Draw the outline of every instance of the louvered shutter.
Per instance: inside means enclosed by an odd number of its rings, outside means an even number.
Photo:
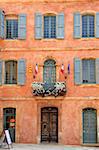
[[[82,82],[84,83],[88,83],[89,81],[90,75],[89,77],[90,73],[89,75],[89,70],[88,63],[90,65],[88,62],[88,60],[82,60]]]
[[[57,16],[57,22],[56,26],[57,28],[56,32],[58,40],[59,39],[64,39],[64,13],[59,13]]]
[[[99,12],[97,12],[96,15],[96,37],[99,38]]]
[[[3,63],[1,59],[0,61],[0,85],[2,85],[2,67]]]
[[[81,17],[80,13],[74,13],[74,38],[81,38]]]
[[[4,38],[4,14],[2,10],[0,10],[0,38]]]
[[[26,66],[25,59],[20,59],[18,62],[18,84],[20,85],[24,85],[25,84],[26,76]]]
[[[99,84],[99,58],[96,58],[96,84]]]
[[[21,39],[26,39],[26,14],[20,14],[18,18],[18,38]]]
[[[41,39],[42,37],[42,33],[43,35],[42,30],[42,14],[40,13],[36,13],[35,16],[35,38],[37,39]]]
[[[89,60],[90,71],[89,72],[90,76],[89,74],[90,78],[89,79],[90,83],[95,83],[96,82],[95,71],[95,60]]]
[[[75,58],[74,61],[74,74],[75,84],[81,84],[82,82],[82,63],[80,59],[79,58]]]
[[[96,82],[95,71],[95,60],[89,59],[86,60],[86,59],[82,61],[82,75],[83,83],[95,83]]]

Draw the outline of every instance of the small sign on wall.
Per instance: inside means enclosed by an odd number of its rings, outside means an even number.
[[[31,64],[28,68],[28,72],[30,73],[34,72],[32,71],[32,67]]]
[[[7,142],[7,143],[9,147],[10,150],[10,144],[12,148],[12,144],[11,137],[9,131],[10,130],[5,130],[5,135]]]

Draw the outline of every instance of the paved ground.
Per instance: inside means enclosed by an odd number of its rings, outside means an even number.
[[[33,144],[13,144],[13,148],[10,149],[11,150],[99,150],[99,147],[86,147],[72,146],[57,145],[49,145],[37,144],[39,145]],[[2,150],[6,149],[6,150],[9,148],[6,147],[2,149],[1,147],[0,150]]]

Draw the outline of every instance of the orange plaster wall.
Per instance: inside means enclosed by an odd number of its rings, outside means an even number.
[[[82,112],[83,108],[91,107],[97,109],[97,115],[99,115],[99,102],[96,100],[88,100],[86,103],[86,100],[76,100],[78,99],[73,100],[71,99],[67,100],[65,99],[61,101],[60,99],[52,100],[53,99],[46,100],[48,99],[38,100],[35,101],[34,99],[30,100],[21,100],[20,98],[20,101],[11,101],[10,99],[7,101],[2,101],[0,109],[1,108],[12,107],[16,108],[16,142],[21,143],[38,143],[40,142],[41,132],[41,108],[46,107],[57,107],[58,109],[58,141],[60,144],[73,145],[78,145],[82,144],[83,135],[82,134]],[[0,118],[1,121],[3,119],[1,115]]]
[[[16,52],[2,52],[1,55],[2,59],[7,60],[11,59],[11,60],[15,59],[17,60],[24,57],[26,60],[26,83],[24,86],[12,85],[4,85],[0,86],[0,96],[3,97],[25,97],[32,97],[32,93],[31,84],[33,81],[37,81],[38,82],[43,81],[43,65],[45,58],[49,57],[55,59],[57,63],[55,64],[59,65],[57,67],[57,81],[63,81],[65,80],[67,84],[67,92],[66,96],[72,97],[87,96],[98,96],[98,91],[99,85],[89,85],[91,86],[85,85],[80,85],[78,86],[74,84],[74,65],[73,65],[75,56],[76,57],[83,58],[99,58],[98,49],[97,51],[93,50],[94,51],[90,50],[86,51],[82,50],[81,52],[79,51],[73,50],[75,51],[55,51],[54,54],[52,50],[48,51],[44,51],[46,50],[42,51],[33,51],[27,52],[29,51],[20,52],[14,51]],[[70,62],[70,75],[68,75],[66,81],[60,71],[61,65],[63,63],[64,63],[65,69],[66,72],[67,68],[68,62]],[[39,67],[39,71],[35,79],[33,77],[35,66],[36,63],[38,63]],[[29,70],[29,67],[32,67],[32,71],[30,74]]]
[[[43,75],[43,66],[44,62],[47,58],[47,57],[55,59],[58,66],[57,69],[57,80],[65,80],[63,79],[65,78],[60,75],[60,68],[62,63],[64,64],[65,68],[66,72],[67,70],[67,66],[69,61],[70,62],[71,72],[67,80],[67,87],[68,89],[67,96],[98,96],[98,89],[96,86],[88,87],[75,86],[74,83],[74,71],[73,60],[75,57],[86,58],[99,58],[98,50],[99,44],[98,39],[95,38],[91,39],[73,39],[73,13],[79,11],[82,13],[87,11],[88,12],[96,13],[98,10],[98,6],[99,2],[96,1],[91,3],[91,2],[88,3],[84,1],[85,2],[74,2],[68,3],[70,2],[64,3],[52,3],[29,3],[9,3],[2,3],[0,4],[0,8],[5,11],[5,15],[12,14],[17,14],[23,13],[27,14],[27,36],[26,40],[0,40],[0,44],[1,50],[0,55],[0,59],[5,60],[11,59],[15,59],[17,60],[21,58],[25,58],[26,60],[27,71],[26,74],[26,85],[22,87],[18,86],[13,86],[13,90],[12,91],[12,86],[8,86],[4,85],[0,87],[0,95],[4,97],[23,96],[30,97],[32,96],[31,91],[31,83],[34,81],[33,76],[33,72],[29,73],[29,67],[31,67],[34,72],[35,64],[38,63],[39,67],[39,72],[35,80],[38,81],[42,81]],[[35,40],[34,37],[34,20],[35,12],[39,12],[38,11],[42,13],[43,14],[50,12],[58,13],[60,12],[64,12],[65,14],[65,39],[63,40],[52,39],[47,40],[45,39],[39,40]],[[85,92],[88,90],[90,92]],[[79,93],[78,91],[79,88]],[[4,92],[7,91],[9,92]]]
[[[0,116],[0,120],[2,120],[1,124],[0,125],[0,130],[1,132],[3,121],[3,108],[12,107],[12,108],[16,108],[16,131],[15,135],[16,139],[16,142],[21,143],[37,143],[37,137],[36,139],[37,133],[37,107],[35,101],[36,100],[27,100],[29,101],[25,100],[24,101],[20,99],[20,101],[15,101],[15,100],[13,101],[9,99],[8,101],[2,101],[0,107],[1,105],[0,110],[2,110],[1,113],[2,115]]]
[[[38,122],[40,123],[40,117],[38,121],[38,118],[40,115],[40,111],[41,107],[48,106],[56,106],[56,100],[57,102],[57,106],[60,112],[59,125],[60,139],[60,143],[67,144],[81,144],[82,134],[82,127],[81,123],[82,111],[81,111],[83,107],[91,106],[98,109],[99,104],[98,100],[86,101],[85,102],[84,97],[98,97],[99,93],[99,85],[82,86],[82,85],[78,86],[74,85],[74,67],[73,62],[75,57],[84,58],[99,58],[99,50],[98,52],[99,44],[99,39],[93,38],[95,39],[73,39],[73,13],[79,11],[82,13],[87,11],[90,12],[95,12],[93,13],[99,12],[99,2],[97,1],[89,2],[85,1],[81,2],[70,2],[62,3],[54,2],[56,3],[50,2],[46,3],[46,2],[42,3],[24,2],[20,3],[16,2],[8,3],[0,2],[0,8],[4,10],[6,15],[11,14],[17,14],[23,13],[27,14],[27,36],[26,40],[0,40],[0,59],[5,60],[17,60],[21,58],[26,58],[26,83],[24,86],[12,85],[4,85],[0,86],[0,99],[4,98],[8,100],[0,101],[1,109],[7,107],[15,107],[17,110],[16,138],[16,142],[31,143],[37,143],[40,136],[40,124],[38,127]],[[43,67],[44,61],[48,58],[52,58],[56,61],[57,67],[57,81],[65,81],[64,77],[61,75],[60,70],[61,64],[63,63],[65,67],[65,72],[67,69],[68,61],[70,64],[70,75],[66,78],[67,88],[67,92],[66,96],[62,99],[50,99],[44,102],[44,98],[38,101],[33,97],[31,87],[31,83],[34,81],[43,81]],[[35,40],[34,35],[34,13],[38,11],[43,13],[41,14],[49,13],[47,12],[52,12],[56,13],[63,12],[65,13],[65,40],[59,40],[55,39],[51,40]],[[33,79],[34,68],[36,63],[38,63],[39,69],[38,76],[37,74],[36,79]],[[71,99],[70,101],[65,98],[75,97],[74,101]],[[76,100],[76,97],[82,97],[84,100]],[[32,71],[30,74],[29,69],[32,66]],[[1,115],[1,123],[2,125],[3,119]],[[37,114],[39,110],[39,115]]]
[[[82,123],[83,125],[82,115],[83,109],[86,108],[91,107],[96,109],[97,111],[97,116],[99,116],[99,101],[93,100],[88,100],[86,103],[86,100],[75,100],[77,99],[73,100],[63,101],[62,106],[62,141],[63,145],[64,143],[68,145],[70,144],[77,145],[82,144],[83,142],[83,128]]]

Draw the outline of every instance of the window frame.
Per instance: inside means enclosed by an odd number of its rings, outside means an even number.
[[[45,83],[45,87],[48,89],[50,87],[50,88],[53,88],[55,82],[56,82],[57,78],[56,78],[57,76],[56,76],[56,61],[54,59],[48,59],[44,61],[44,64],[43,64],[43,81]],[[49,78],[49,76],[54,78]],[[49,71],[50,71],[50,74]],[[48,69],[48,68],[50,68]],[[53,69],[55,69],[53,70]],[[48,70],[48,72],[47,71]],[[46,73],[46,74],[45,74]],[[47,73],[48,73],[48,74]]]
[[[53,13],[45,13],[47,14],[43,14],[43,31],[42,29],[43,33],[43,39],[49,39],[47,40],[52,39],[57,39],[57,15]],[[44,30],[45,32],[44,25],[44,17],[51,17],[54,16],[55,18],[55,26],[56,24],[55,29],[55,37],[44,37]]]
[[[96,59],[89,59],[91,58],[87,59],[82,59],[82,84],[88,85],[89,84],[96,84]],[[94,80],[95,78],[94,82],[84,82],[83,79],[83,61],[85,60],[86,61],[87,60],[88,61],[94,60]],[[90,71],[89,73],[90,69],[89,66],[89,62],[88,63],[88,75],[90,76]],[[87,81],[88,80],[90,77],[87,77]]]
[[[10,15],[6,15],[5,20],[5,39],[8,40],[17,40],[18,38],[18,16],[17,15],[13,15],[9,14]],[[7,38],[7,20],[17,20],[17,37]]]
[[[5,78],[4,78],[4,83],[5,85],[17,85],[18,82],[18,63],[17,60],[7,60],[4,62],[4,67],[5,69],[4,69],[4,76],[5,76]],[[11,81],[8,79],[8,81],[7,81],[7,78],[6,78],[6,63],[8,62],[8,63],[15,63],[16,64],[16,68],[13,69],[11,68],[12,69],[12,72],[9,71],[9,74],[11,74],[12,73],[12,75],[9,75],[11,79]],[[15,76],[16,76],[16,78],[15,81],[12,80],[13,76],[14,76],[14,69],[16,70],[16,75]],[[10,67],[11,67],[11,64],[10,64]],[[14,84],[13,82],[15,82]],[[10,83],[10,82],[12,82]],[[12,77],[11,76],[12,76]],[[8,83],[7,83],[8,82]]]
[[[96,115],[96,144],[97,142],[98,137],[97,130],[97,108],[90,106],[92,107],[84,107],[82,110],[82,122],[83,126],[82,127],[82,131],[84,131],[84,125],[85,127],[84,121],[85,123],[84,116],[84,112],[85,114],[88,110],[88,112],[91,111],[95,113]],[[84,132],[82,132],[82,138],[83,136],[82,140],[82,144],[88,144],[90,143],[84,142]],[[92,142],[91,144],[93,144]]]
[[[96,14],[94,13],[82,13],[81,16],[81,38],[85,39],[94,38],[95,38],[96,32]],[[82,26],[83,23],[82,18],[84,16],[93,16],[94,18],[94,35],[95,36],[91,37],[88,35],[89,33],[89,27],[87,27],[88,32],[87,36],[85,37],[82,36],[83,29]],[[87,20],[87,21],[89,25],[88,18]]]

